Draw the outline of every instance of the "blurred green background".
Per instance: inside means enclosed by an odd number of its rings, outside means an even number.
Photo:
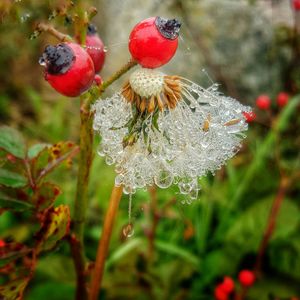
[[[290,299],[294,296],[300,296],[300,186],[299,181],[300,151],[300,124],[299,111],[300,65],[299,12],[294,11],[290,0],[165,0],[126,0],[100,1],[87,1],[99,10],[94,22],[107,49],[107,58],[101,76],[105,79],[128,60],[127,40],[132,27],[141,20],[150,16],[176,17],[182,21],[182,27],[179,50],[170,63],[161,69],[170,74],[178,74],[208,88],[212,81],[219,83],[221,91],[255,108],[255,99],[261,94],[268,94],[272,100],[272,110],[265,112],[254,109],[258,118],[251,124],[242,150],[221,170],[200,180],[202,187],[198,200],[189,205],[184,204],[175,187],[164,190],[138,191],[133,198],[133,219],[134,235],[126,238],[122,232],[128,223],[128,197],[123,197],[114,230],[100,299],[214,299],[214,289],[224,276],[232,276],[239,290],[237,275],[241,269],[254,269],[259,247],[267,225],[270,209],[278,191],[282,174],[292,182],[287,189],[276,222],[276,226],[263,257],[261,276],[249,291],[246,299]],[[18,129],[24,136],[29,146],[38,143],[56,143],[67,139],[79,143],[79,100],[65,98],[51,89],[43,79],[43,71],[37,62],[45,46],[56,41],[45,33],[33,39],[34,28],[38,21],[49,21],[62,31],[71,33],[71,27],[64,18],[53,13],[67,1],[50,1],[28,0],[16,1],[0,0],[0,122]],[[63,240],[55,250],[40,257],[36,273],[25,294],[25,299],[63,300],[74,299],[75,277],[71,257],[67,243]],[[107,166],[102,158],[95,156],[89,188],[89,206],[85,238],[88,259],[94,260],[102,222],[115,176],[113,166]],[[30,218],[6,210],[0,217],[0,238],[26,243],[33,239]],[[77,162],[76,157],[72,166],[65,164],[50,176],[61,187],[62,193],[55,204],[68,203],[72,211],[76,182]],[[276,105],[276,95],[283,90],[292,96],[287,106],[281,108]],[[128,74],[105,92],[107,96],[120,87]],[[95,140],[95,151],[99,141]]]

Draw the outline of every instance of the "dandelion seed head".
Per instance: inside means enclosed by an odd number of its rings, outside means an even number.
[[[232,98],[224,96],[219,92],[216,83],[206,89],[184,78],[176,76],[170,76],[151,70],[139,69],[132,74],[122,90],[111,97],[96,102],[94,106],[95,113],[94,122],[94,130],[100,134],[102,138],[98,151],[100,155],[105,157],[107,164],[114,164],[117,175],[115,179],[115,185],[124,185],[124,192],[130,194],[141,188],[155,184],[161,188],[167,188],[174,184],[178,186],[179,192],[191,200],[197,199],[199,188],[198,179],[209,172],[213,173],[217,170],[240,149],[247,127],[243,113],[252,110]]]

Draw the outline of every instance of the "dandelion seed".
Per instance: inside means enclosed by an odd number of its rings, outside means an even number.
[[[98,153],[106,158],[107,164],[115,164],[116,174],[115,185],[124,185],[124,193],[133,194],[138,189],[155,184],[161,188],[167,188],[174,184],[178,185],[180,193],[186,195],[192,200],[197,199],[199,189],[198,178],[218,169],[240,149],[242,139],[246,136],[242,133],[248,129],[242,112],[251,112],[250,108],[244,106],[234,99],[220,94],[217,89],[218,85],[214,84],[207,89],[179,76],[169,76],[152,69],[140,68],[133,72],[121,91],[106,99],[97,101],[94,106],[95,113],[94,124],[94,130],[103,137],[99,147]]]

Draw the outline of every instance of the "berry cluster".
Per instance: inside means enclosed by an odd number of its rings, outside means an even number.
[[[272,103],[271,99],[268,95],[264,94],[260,94],[256,99],[256,106],[259,110],[264,111],[270,111]],[[277,95],[276,100],[276,104],[278,108],[282,108],[288,104],[290,97],[291,96],[287,93],[285,92],[281,92]],[[252,112],[245,112],[243,113],[244,117],[248,123],[255,121],[257,117],[255,111],[250,111]]]
[[[231,277],[227,276],[223,277],[223,281],[216,286],[214,292],[214,296],[216,300],[229,300],[232,295],[234,295],[235,291],[235,285],[234,281]],[[241,286],[245,288],[249,288],[250,287],[254,284],[255,280],[255,275],[253,271],[248,270],[244,269],[244,270],[240,271],[238,275],[238,279]]]
[[[98,85],[102,83],[101,77],[97,74],[102,68],[104,63],[105,57],[104,45],[98,34],[95,26],[89,23],[87,32],[85,49],[78,44],[73,42],[65,43],[61,43],[55,46],[50,45],[46,47],[39,61],[41,65],[45,66],[45,78],[54,89],[64,95],[70,97],[75,97],[88,90],[94,81]]]
[[[97,33],[95,25],[89,24],[87,30],[86,43],[85,50],[75,43],[62,43],[55,46],[47,46],[40,60],[40,64],[46,67],[45,78],[55,90],[66,96],[75,97],[89,89],[94,81],[99,86],[102,82],[101,77],[96,74],[102,69],[105,58],[105,52],[103,43]],[[178,37],[181,24],[178,20],[174,19],[169,20],[159,17],[152,17],[138,23],[133,29],[129,38],[129,50],[134,60],[138,62],[141,66],[150,69],[159,67],[167,63],[174,55],[178,46]]]

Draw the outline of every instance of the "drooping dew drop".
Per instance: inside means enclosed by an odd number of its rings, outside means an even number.
[[[103,50],[105,53],[108,52],[108,47],[104,46]]]
[[[157,186],[161,188],[167,188],[171,186],[174,178],[172,174],[168,169],[164,168],[163,168],[159,170],[158,174],[154,176],[154,181]]]
[[[39,62],[40,65],[44,67],[46,67],[46,60],[42,57],[41,57],[38,62]]]
[[[123,227],[122,232],[124,236],[124,237],[128,238],[133,236],[134,234],[134,230],[132,220],[132,195],[130,192],[129,196],[128,211],[128,223],[124,226]]]

